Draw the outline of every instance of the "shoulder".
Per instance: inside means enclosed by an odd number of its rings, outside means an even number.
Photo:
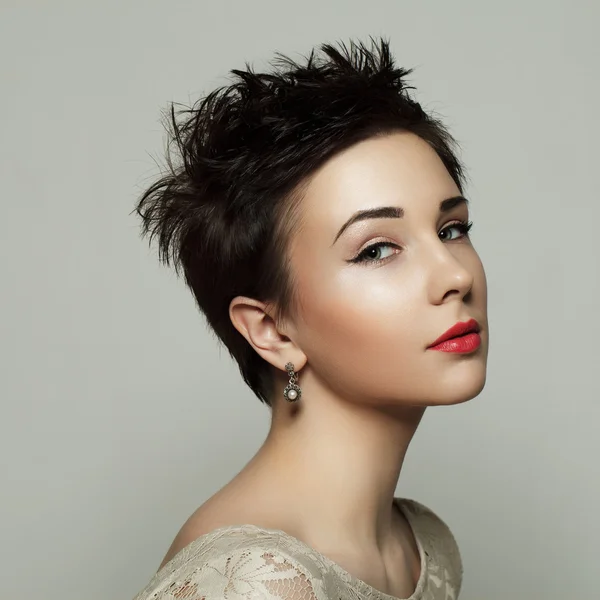
[[[422,544],[428,556],[433,559],[432,564],[435,564],[434,570],[440,570],[443,577],[452,581],[459,592],[462,583],[463,573],[463,565],[459,547],[456,539],[447,522],[429,507],[413,499],[400,498],[400,502],[403,510],[407,513],[417,536]]]
[[[322,568],[311,556],[307,556],[288,546],[286,538],[276,531],[260,530],[251,526],[223,527],[202,537],[185,547],[171,560],[160,569],[145,588],[133,600],[170,600],[174,599],[233,600],[323,600],[327,598]]]

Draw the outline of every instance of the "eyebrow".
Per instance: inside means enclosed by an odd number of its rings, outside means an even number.
[[[342,226],[335,237],[332,245],[335,244],[339,237],[352,225],[357,222],[369,219],[384,218],[403,218],[405,210],[401,207],[387,206],[362,210],[355,212]],[[441,201],[439,207],[439,212],[442,214],[448,212],[459,205],[468,205],[469,201],[462,195],[451,197]]]

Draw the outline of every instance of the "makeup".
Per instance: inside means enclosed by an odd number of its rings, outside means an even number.
[[[476,320],[470,319],[469,321],[457,323],[438,338],[428,349],[446,352],[461,353],[469,353],[474,351],[481,345],[480,328]]]

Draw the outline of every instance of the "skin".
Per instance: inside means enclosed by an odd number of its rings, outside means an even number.
[[[487,287],[483,266],[469,238],[454,226],[469,219],[468,205],[464,202],[441,214],[440,203],[461,193],[434,150],[425,141],[407,132],[362,141],[331,159],[311,179],[301,206],[301,224],[290,241],[290,260],[300,304],[298,312],[277,326],[271,308],[251,298],[236,297],[229,306],[232,323],[277,373],[270,433],[261,448],[237,476],[195,512],[178,536],[162,564],[190,541],[214,528],[230,524],[249,523],[286,531],[331,558],[353,575],[387,593],[403,598],[413,593],[420,571],[417,547],[406,520],[392,505],[406,452],[427,407],[458,404],[473,398],[484,388],[488,350]],[[482,344],[474,353],[463,355],[430,350],[427,346],[458,321],[478,320]],[[404,217],[362,220],[352,225],[333,243],[339,229],[356,211],[384,206],[403,207]],[[296,404],[286,402],[281,393],[288,380],[284,364],[293,362],[303,394]],[[379,240],[390,244],[370,252],[363,264],[347,262]]]

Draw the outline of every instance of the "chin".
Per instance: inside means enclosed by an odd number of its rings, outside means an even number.
[[[447,398],[447,401],[442,401],[438,404],[443,405],[451,405],[458,404],[466,402],[475,398],[480,394],[484,387],[484,384],[478,386],[474,386],[469,390],[465,390],[465,392],[459,395],[455,394],[452,396]]]
[[[432,393],[431,398],[431,405],[449,405],[458,404],[469,401],[479,395],[485,386],[486,380],[486,369],[484,365],[478,364],[472,364],[466,369],[460,369],[455,373],[444,379],[443,385]]]

